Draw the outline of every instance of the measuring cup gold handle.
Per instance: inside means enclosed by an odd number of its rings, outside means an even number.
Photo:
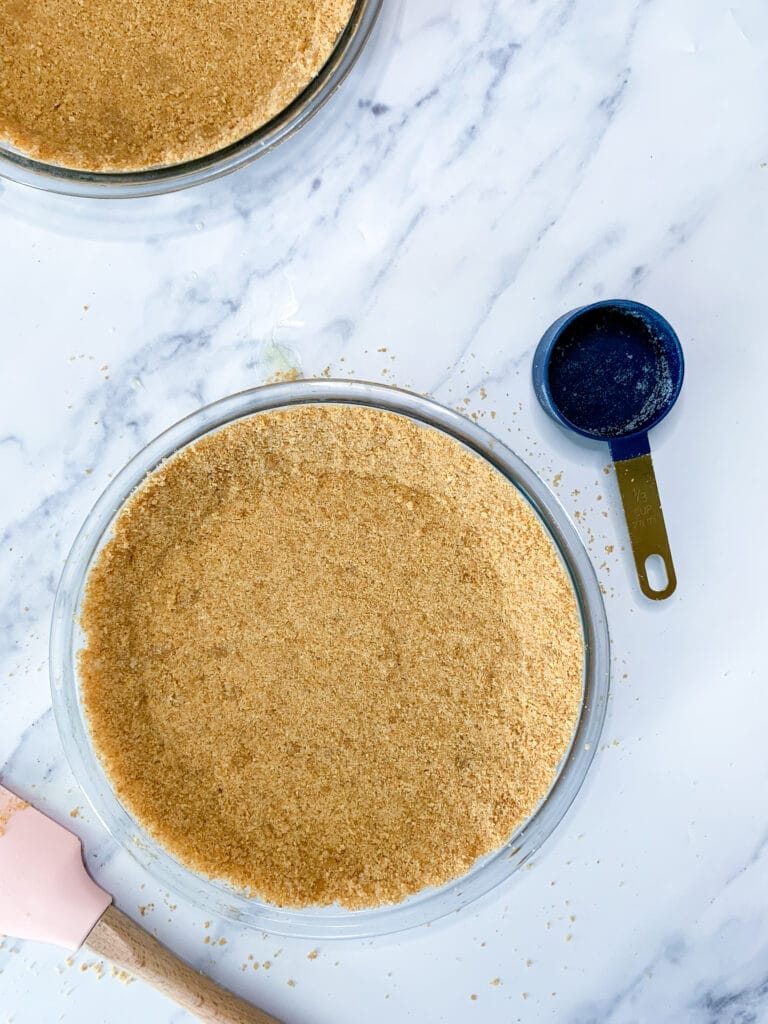
[[[642,593],[651,600],[661,600],[670,596],[675,590],[677,582],[651,456],[647,453],[634,458],[618,461],[614,463],[637,573]],[[666,571],[666,584],[660,591],[652,587],[648,578],[647,563],[652,556],[660,556]]]

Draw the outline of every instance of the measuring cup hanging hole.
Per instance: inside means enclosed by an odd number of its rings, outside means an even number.
[[[654,592],[661,592],[665,591],[669,583],[669,578],[665,561],[661,555],[657,554],[652,554],[647,557],[644,564],[646,575],[649,585]]]

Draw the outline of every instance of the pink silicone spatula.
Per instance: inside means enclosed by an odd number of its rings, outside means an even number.
[[[80,839],[0,785],[0,932],[13,937],[49,942],[74,950],[83,946],[142,979],[208,1024],[280,1024],[279,1021],[220,987],[179,958],[111,904],[113,899],[89,877],[83,865]]]

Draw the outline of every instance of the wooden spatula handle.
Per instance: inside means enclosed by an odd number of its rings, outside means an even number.
[[[281,1024],[277,1019],[258,1009],[221,987],[179,958],[157,940],[111,904],[107,909],[87,937],[84,944],[90,950],[146,982],[207,1024]]]

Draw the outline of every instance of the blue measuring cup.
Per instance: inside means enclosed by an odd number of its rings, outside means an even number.
[[[582,307],[563,315],[544,333],[533,359],[533,381],[536,394],[545,411],[561,425],[585,437],[608,442],[615,468],[640,587],[645,596],[656,601],[669,597],[676,589],[676,577],[651,457],[648,432],[666,416],[680,393],[684,371],[683,353],[676,334],[668,322],[649,306],[626,300],[606,300]],[[655,559],[662,559],[665,580],[654,586],[648,575]]]

